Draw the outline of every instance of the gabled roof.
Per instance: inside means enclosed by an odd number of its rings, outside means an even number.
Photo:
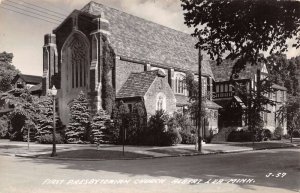
[[[235,62],[231,60],[225,60],[219,65],[217,65],[216,62],[212,61],[210,62],[211,64],[211,66],[214,76],[216,82],[228,81],[230,78],[232,72],[232,68],[233,68]],[[261,68],[261,65],[255,65],[247,64],[244,70],[242,70],[239,74],[239,78],[237,79],[251,79],[257,71],[257,69]]]
[[[286,92],[287,88],[286,87],[278,85],[279,84],[272,84],[272,88],[276,89],[277,90],[285,90]]]
[[[36,85],[42,82],[42,76],[29,75],[23,74],[17,74],[12,81],[12,85],[13,83],[14,85],[19,78],[23,80],[25,82],[27,83],[25,84],[32,84]]]
[[[131,73],[129,77],[125,83],[123,85],[117,94],[116,98],[124,98],[139,97],[143,97],[146,93],[157,76],[166,76],[159,70],[156,70],[152,71],[148,71],[137,73]]]
[[[219,109],[223,107],[214,102],[210,100],[205,100],[204,105],[205,108],[214,109]]]
[[[33,92],[42,91],[42,83],[35,85],[30,88],[29,87],[29,92]]]
[[[240,105],[244,110],[246,107],[246,105],[244,103],[240,98],[240,97],[237,96],[233,96],[233,97],[238,104],[240,104]]]
[[[247,108],[246,107],[245,103],[241,100],[241,98],[237,96],[233,96],[233,97],[225,99],[218,100],[214,101],[223,108],[225,109],[228,108],[229,105],[233,103],[239,104],[239,106],[243,109]]]
[[[155,23],[106,6],[93,2],[89,2],[81,11],[94,15],[100,15],[110,22],[110,30],[111,35],[109,37],[111,43],[117,55],[146,61],[150,63],[162,65],[169,67],[174,67],[179,68],[185,71],[189,71],[198,72],[198,50],[195,49],[196,39],[190,35]],[[205,55],[202,67],[203,75],[213,76],[208,59]]]

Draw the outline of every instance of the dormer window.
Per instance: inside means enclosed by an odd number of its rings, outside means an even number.
[[[18,81],[16,84],[16,87],[19,88],[23,88],[25,86],[22,84],[23,83]]]

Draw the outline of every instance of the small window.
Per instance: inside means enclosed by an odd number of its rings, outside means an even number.
[[[156,98],[156,110],[166,110],[166,98],[164,94],[163,93],[159,93]]]
[[[133,111],[133,105],[132,104],[128,104],[128,108],[130,113],[134,112]]]

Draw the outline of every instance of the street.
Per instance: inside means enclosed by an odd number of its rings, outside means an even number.
[[[195,156],[132,160],[83,161],[20,158],[9,156],[0,156],[0,192],[5,193],[20,192],[24,193],[29,192],[33,193],[58,192],[96,192],[100,193],[121,192],[208,192],[216,193],[217,192],[270,192],[274,193],[293,192],[298,192],[300,185],[299,181],[300,177],[300,148],[291,148],[289,149],[279,149],[223,154]]]

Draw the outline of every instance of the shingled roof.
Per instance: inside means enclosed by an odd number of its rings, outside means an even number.
[[[25,82],[28,84],[32,84],[36,85],[42,82],[42,76],[29,75],[21,74],[17,74],[12,81],[12,84],[15,84],[18,79],[20,78]]]
[[[163,26],[158,24],[121,11],[95,2],[90,2],[80,11],[94,15],[100,15],[110,22],[110,31],[111,35],[109,37],[111,43],[117,55],[135,59],[147,61],[150,63],[162,65],[168,67],[172,67],[181,69],[185,71],[189,71],[198,72],[198,51],[195,49],[196,39],[188,34]],[[205,75],[213,76],[208,59],[205,55],[202,67],[202,73]]]
[[[157,76],[163,76],[165,75],[161,74],[160,70],[156,70],[152,71],[148,71],[137,73],[131,73],[129,77],[120,90],[117,94],[117,97],[115,98],[122,98],[139,97],[143,97],[146,93]]]
[[[234,65],[234,61],[230,60],[225,60],[219,65],[217,65],[216,62],[212,61],[210,62],[211,64],[211,66],[215,79],[216,82],[228,81],[230,78],[232,71],[232,69]],[[237,79],[250,79],[256,72],[259,67],[260,69],[260,65],[251,65],[250,63],[248,64],[247,64],[244,70],[242,70],[239,74],[239,78]]]

